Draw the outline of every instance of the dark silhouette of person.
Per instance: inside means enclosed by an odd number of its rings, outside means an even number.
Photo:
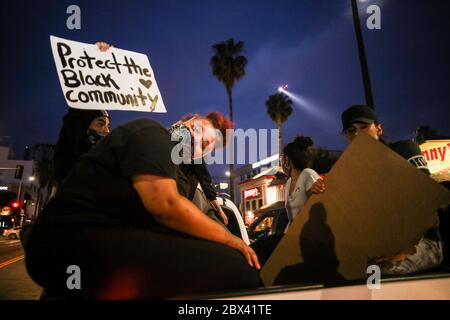
[[[274,283],[275,285],[298,284],[302,283],[307,284],[320,283],[322,284],[344,280],[343,276],[337,271],[339,264],[335,251],[335,239],[330,227],[326,222],[326,211],[323,204],[319,203],[312,206],[309,213],[309,219],[303,227],[299,236],[300,251],[303,261],[297,264],[288,266],[282,269],[276,278]]]

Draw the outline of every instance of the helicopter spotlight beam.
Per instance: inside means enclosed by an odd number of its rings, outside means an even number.
[[[277,90],[280,94],[281,92],[285,93],[287,91],[288,87],[288,85],[286,84],[284,84],[280,86],[277,88]]]
[[[309,99],[304,96],[299,95],[294,93],[287,90],[288,89],[287,85],[278,87],[278,92],[282,92],[291,99],[293,103],[296,107],[305,111],[317,118],[330,124],[334,122],[331,118],[329,114],[328,114],[323,110],[317,106],[317,104],[313,102]]]

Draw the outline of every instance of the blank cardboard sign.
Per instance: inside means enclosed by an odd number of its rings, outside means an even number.
[[[366,269],[371,258],[378,256],[391,256],[416,244],[427,229],[433,226],[437,219],[437,208],[450,202],[450,192],[380,142],[366,135],[360,134],[343,154],[327,176],[325,194],[311,196],[261,271],[261,276],[265,285],[324,282],[346,279],[361,279],[367,277]]]

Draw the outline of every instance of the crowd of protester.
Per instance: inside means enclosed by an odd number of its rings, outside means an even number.
[[[227,143],[227,129],[233,129],[233,123],[219,112],[212,112],[204,116],[196,114],[184,117],[168,128],[149,118],[138,119],[118,126],[110,132],[110,117],[105,111],[69,109],[63,120],[54,158],[55,174],[51,199],[37,219],[24,234],[27,270],[34,281],[44,288],[47,295],[91,299],[122,299],[167,298],[218,291],[255,288],[261,285],[258,271],[284,235],[269,238],[250,246],[227,230],[228,219],[217,200],[211,177],[203,157]],[[326,180],[311,168],[313,139],[301,136],[284,147],[282,167],[288,178],[285,188],[285,203],[289,221],[288,229],[311,195],[327,192]],[[349,144],[359,133],[364,133],[386,145],[422,171],[429,173],[419,147],[413,141],[386,142],[383,138],[383,127],[373,109],[364,105],[354,105],[342,112],[342,131]],[[392,257],[377,257],[376,262],[384,274],[410,274],[438,266],[443,261],[443,244],[439,230],[439,220],[436,225],[425,232],[417,244]],[[67,268],[76,264],[82,271],[82,290],[71,290],[66,286]],[[180,149],[181,153],[191,150],[186,163],[174,164],[172,159],[173,147],[187,142],[187,148]],[[103,43],[98,46],[104,51],[109,47]],[[201,141],[199,147],[191,142]]]

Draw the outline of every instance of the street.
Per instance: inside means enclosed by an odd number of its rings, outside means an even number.
[[[24,251],[19,240],[12,240],[6,239],[0,236],[0,300],[36,300],[40,296],[42,289],[31,280],[26,271],[24,260]]]

